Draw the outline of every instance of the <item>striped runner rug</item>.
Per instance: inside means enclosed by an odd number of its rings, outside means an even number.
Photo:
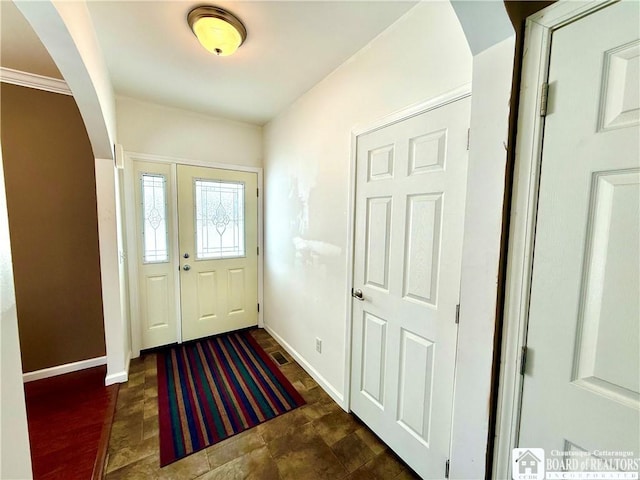
[[[305,401],[281,372],[269,355],[261,348],[249,332],[245,330],[170,347],[157,353],[160,450],[160,465],[164,466],[277,416],[303,405]]]

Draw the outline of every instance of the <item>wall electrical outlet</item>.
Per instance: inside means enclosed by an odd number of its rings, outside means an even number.
[[[316,350],[318,353],[322,353],[322,341],[321,339],[316,337]]]

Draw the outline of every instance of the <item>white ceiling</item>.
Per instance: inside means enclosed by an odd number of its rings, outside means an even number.
[[[88,4],[105,57],[115,90],[117,94],[218,116],[262,125],[270,120],[414,6],[417,1],[267,1],[214,1],[213,5],[228,9],[242,20],[248,31],[247,40],[232,57],[215,57],[201,47],[186,23],[187,12],[201,3],[190,1],[92,1]]]

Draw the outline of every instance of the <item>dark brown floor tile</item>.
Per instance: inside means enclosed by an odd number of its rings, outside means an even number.
[[[269,354],[271,354],[277,351],[281,351],[281,347],[278,344],[274,342],[275,343],[266,344],[262,346],[263,350]],[[289,365],[291,364],[286,364]]]
[[[341,440],[333,444],[331,448],[348,472],[352,472],[356,470],[374,457],[374,453],[370,449],[355,432],[348,435]]]
[[[308,390],[300,392],[307,404],[313,404],[319,402],[325,403],[329,402],[333,402],[333,400],[322,388],[318,386],[319,387],[312,388]]]
[[[306,373],[297,363],[293,362],[292,363],[288,363],[284,365],[279,366],[280,369],[290,381],[293,379],[297,379],[303,376]]]
[[[303,425],[307,424],[309,420],[300,409],[295,409],[295,410],[279,416],[267,422],[261,424],[256,427],[258,432],[267,443],[277,438],[295,431]]]
[[[158,438],[149,438],[135,445],[128,445],[114,451],[110,455],[106,471],[110,472],[118,469],[154,454],[158,454],[159,449]]]
[[[318,387],[318,383],[311,377],[307,375],[303,375],[305,376],[301,376],[299,380],[303,385],[306,390],[309,390],[313,388]]]
[[[145,419],[159,415],[158,414],[158,402],[156,398],[149,398],[144,401],[143,412],[143,418]]]
[[[286,435],[274,439],[266,444],[270,452],[273,457],[276,458],[293,449],[306,443],[312,443],[320,438],[310,422],[304,425]]]
[[[399,475],[394,478],[394,480],[421,480],[421,478],[416,474],[407,468],[405,468]]]
[[[197,480],[280,480],[277,466],[266,447],[262,446],[218,467],[202,476]]]
[[[116,410],[122,409],[135,402],[144,399],[144,389],[142,385],[137,387],[127,389],[121,388],[119,389]]]
[[[194,479],[206,473],[210,470],[206,452],[204,450],[188,456],[178,461],[159,469],[159,480],[189,480]]]
[[[157,367],[157,359],[155,354],[149,354],[142,357],[145,367],[145,371],[147,371],[151,370],[156,371]]]
[[[261,348],[266,351],[269,350],[274,349],[277,344],[271,340],[267,339],[256,339],[256,341]]]
[[[124,388],[130,389],[138,386],[144,384],[145,378],[145,374],[144,370],[139,371],[141,372],[134,373],[130,373],[128,377],[128,381],[125,383],[126,387]]]
[[[124,400],[122,403],[118,402],[115,413],[114,417],[114,421],[118,421],[134,415],[138,415],[142,416],[142,414],[144,407],[144,398],[140,396],[140,400],[136,394],[136,399],[128,400]]]
[[[301,393],[307,390],[308,389],[304,387],[303,383],[299,380],[295,380],[290,382],[299,393]]]
[[[345,477],[347,472],[331,449],[327,445],[317,434],[310,425],[306,425],[296,432],[277,439],[267,445],[278,467],[282,480],[337,480]]]
[[[359,469],[353,472],[346,477],[345,480],[378,480],[371,476],[371,473],[367,470],[363,468],[359,468]],[[384,479],[387,480],[389,479]]]
[[[114,471],[107,473],[106,480],[159,480],[158,461],[156,455],[152,455],[148,457],[127,465]]]
[[[144,400],[153,400],[157,402],[158,392],[157,387],[150,387],[144,389]]]
[[[326,415],[336,412],[341,411],[341,407],[334,402],[315,402],[317,403],[308,404],[300,407],[301,410],[309,420],[316,420]]]
[[[129,369],[129,373],[130,377],[133,374],[142,372],[145,370],[145,366],[144,361],[141,356],[138,358],[132,359],[130,362]]]
[[[145,382],[144,387],[144,397],[145,399],[151,396],[156,397],[158,396],[158,382]],[[154,376],[154,378],[158,378],[156,377]],[[153,392],[155,393],[150,393]]]
[[[115,452],[128,446],[141,443],[143,439],[143,425],[142,418],[138,417],[121,421],[115,421],[112,425],[109,443],[109,452]]]
[[[159,437],[159,424],[158,415],[151,417],[143,419],[143,439],[147,439],[153,437]]]
[[[368,462],[353,473],[349,480],[358,480],[362,479],[375,480],[386,480],[393,479],[404,471],[404,465],[389,451],[380,454]]]
[[[388,448],[379,438],[366,427],[362,426],[355,432],[363,441],[373,452],[376,455],[380,454]]]
[[[246,454],[252,451],[265,446],[264,440],[259,434],[255,427],[214,445],[206,449],[209,461],[210,468],[214,469]]]
[[[328,445],[332,445],[345,437],[351,433],[356,431],[360,426],[353,416],[341,410],[329,414],[313,421],[314,428]]]

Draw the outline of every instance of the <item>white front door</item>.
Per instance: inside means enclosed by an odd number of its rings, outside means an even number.
[[[257,175],[253,173],[178,165],[178,204],[180,260],[180,281],[182,320],[182,339],[186,341],[224,332],[257,325],[258,313],[257,288]]]
[[[639,90],[640,79],[639,2],[632,1],[613,4],[560,28],[553,33],[549,72],[549,107],[545,121],[527,339],[528,350],[520,419],[519,446],[545,448],[547,456],[554,450],[561,452],[629,451],[640,457],[640,331],[639,327],[640,257],[640,172],[639,127],[640,113]]]
[[[423,478],[443,478],[449,453],[457,334],[456,309],[459,299],[459,290],[467,164],[467,130],[470,112],[470,99],[466,98],[358,137],[357,144],[356,217],[352,349],[351,409]]]
[[[140,349],[146,349],[181,341],[185,341],[256,325],[258,320],[257,215],[257,173],[162,163],[133,161],[136,239],[137,294],[132,295],[133,318],[139,320],[131,326],[138,329]]]

